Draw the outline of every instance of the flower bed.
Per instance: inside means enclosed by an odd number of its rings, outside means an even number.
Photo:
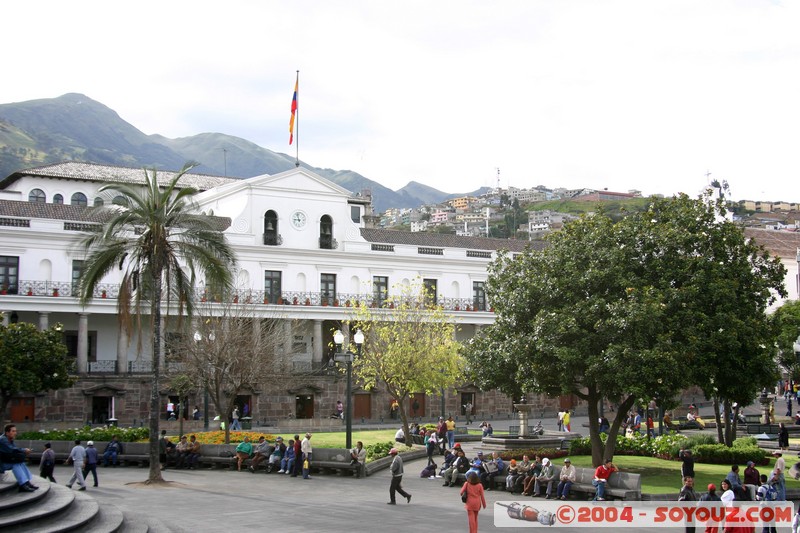
[[[49,431],[45,430],[23,432],[16,437],[21,440],[44,440],[59,441],[57,440],[70,441],[78,440],[85,441],[89,440],[104,441],[110,441],[115,434],[121,442],[134,442],[148,439],[149,431],[147,428],[95,427],[83,426],[85,427],[62,430],[53,429]]]

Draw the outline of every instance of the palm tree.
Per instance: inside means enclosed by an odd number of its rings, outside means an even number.
[[[177,188],[176,183],[195,165],[187,164],[168,182],[159,187],[156,170],[146,170],[144,187],[126,184],[110,184],[99,189],[115,195],[115,206],[103,208],[107,215],[101,229],[86,236],[82,242],[87,254],[80,282],[80,299],[83,304],[91,300],[96,286],[105,276],[118,269],[124,271],[119,291],[118,304],[121,327],[131,330],[131,316],[136,316],[139,326],[143,315],[148,315],[152,334],[152,367],[153,377],[150,401],[149,428],[149,474],[147,483],[163,482],[159,464],[159,424],[160,406],[159,389],[162,301],[177,303],[179,316],[192,316],[195,276],[199,271],[214,285],[223,289],[231,285],[231,268],[235,261],[234,254],[218,225],[218,219],[199,212],[191,198],[197,191],[192,188]]]

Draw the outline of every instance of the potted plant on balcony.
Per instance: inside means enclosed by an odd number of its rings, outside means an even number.
[[[284,304],[282,296],[279,296],[277,300],[277,304],[280,305]]]
[[[107,299],[107,290],[103,289],[101,292],[101,298],[105,299],[106,297]]]
[[[239,302],[239,297],[237,293],[233,298],[233,302],[234,304],[238,304]]]
[[[305,304],[306,306],[310,306],[311,305],[310,298],[306,298]]]
[[[295,297],[293,299],[293,305],[298,305],[298,299],[299,298]]]
[[[0,287],[0,294],[5,295],[8,293],[8,288],[5,284]]]
[[[31,288],[30,285],[27,289],[27,296],[32,296],[33,294],[32,286]]]
[[[54,297],[58,297],[59,295],[59,289],[57,288],[53,288],[53,295]]]
[[[264,305],[269,304],[269,300],[268,296],[265,295],[263,301]]]

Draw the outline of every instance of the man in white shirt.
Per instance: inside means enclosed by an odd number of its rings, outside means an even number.
[[[81,440],[75,440],[75,445],[72,449],[67,460],[73,464],[74,471],[72,476],[66,486],[72,489],[72,485],[77,481],[79,487],[79,491],[86,491],[86,486],[83,474],[83,470],[86,459],[86,453],[85,448],[80,445]]]

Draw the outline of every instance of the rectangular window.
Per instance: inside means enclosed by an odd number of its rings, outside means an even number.
[[[438,299],[437,288],[437,279],[423,279],[423,287],[425,291],[425,300],[428,305],[435,305]]]
[[[361,207],[359,206],[351,206],[351,218],[352,222],[357,223],[357,224],[361,222]]]
[[[8,294],[18,294],[18,281],[19,257],[15,256],[0,256],[0,290],[4,290]]]
[[[336,297],[336,274],[321,274],[320,285],[321,303],[326,303],[328,305],[333,305],[333,302]]]
[[[74,330],[64,332],[64,341],[67,347],[67,356],[73,359],[77,359],[78,353],[78,332]],[[87,347],[88,362],[97,362],[97,331],[89,331],[87,337],[88,346]]]
[[[281,277],[282,273],[279,271],[265,271],[264,292],[264,296],[266,301],[273,304],[278,303],[278,300],[281,296]]]
[[[80,260],[73,260],[72,263],[71,286],[71,294],[74,298],[79,296],[79,291],[80,279],[81,279],[84,261]]]
[[[475,281],[477,282],[473,282],[473,305],[474,309],[482,311],[486,310],[486,303],[485,282],[479,282]]]
[[[373,276],[373,301],[377,306],[381,306],[386,300],[388,296],[388,277],[384,276]]]

